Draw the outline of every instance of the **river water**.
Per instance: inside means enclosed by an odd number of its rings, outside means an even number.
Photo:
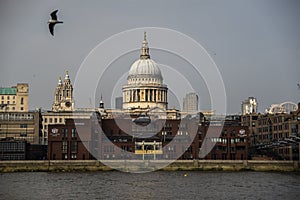
[[[4,173],[0,174],[0,199],[6,200],[15,199],[64,199],[134,199],[216,199],[220,200],[227,199],[251,199],[255,200],[260,199],[290,199],[292,200],[299,199],[300,193],[300,173],[249,172],[207,172],[193,171],[185,172],[181,171],[171,172],[164,172],[162,171],[138,174],[127,173],[115,171],[107,172],[80,172],[50,173],[44,172]]]

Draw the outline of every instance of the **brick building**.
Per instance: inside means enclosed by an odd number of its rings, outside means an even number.
[[[249,137],[249,149],[254,157],[259,157],[263,156],[272,159],[299,160],[299,156],[300,128],[300,104],[298,104],[298,109],[289,113],[281,112],[280,113],[252,114],[242,115],[242,124],[249,127],[250,132]]]
[[[241,126],[239,118],[236,120],[226,120],[223,127],[220,123],[208,122],[202,123],[201,127],[200,142],[201,147],[200,151],[200,155],[201,155],[203,159],[212,159],[217,160],[215,159],[228,160],[244,160],[248,159],[248,139],[249,131],[247,126]]]
[[[120,159],[124,158],[139,159],[197,159],[199,152],[199,140],[197,132],[198,122],[196,118],[190,119],[177,119],[157,120],[148,127],[140,126],[132,123],[132,119],[102,119],[102,128],[105,135],[102,139],[102,159]],[[115,124],[117,120],[118,124]]]
[[[48,159],[55,160],[81,160],[94,159],[94,155],[98,152],[98,138],[100,131],[99,121],[97,117],[93,119],[94,115],[89,119],[66,119],[65,124],[52,124],[48,126]]]

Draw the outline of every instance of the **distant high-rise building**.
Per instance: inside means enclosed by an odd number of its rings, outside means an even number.
[[[192,92],[187,94],[186,95],[183,100],[183,111],[190,112],[197,112],[198,110],[198,95],[196,93]]]
[[[249,98],[243,101],[242,104],[242,115],[250,114],[253,113],[257,113],[257,101],[255,97],[249,97]]]
[[[73,89],[68,73],[68,71],[67,70],[64,81],[63,83],[60,76],[58,83],[58,84],[55,91],[55,97],[54,102],[52,106],[52,111],[58,112],[61,111],[73,111],[74,109],[73,90]]]
[[[118,109],[122,109],[123,99],[123,97],[116,97],[115,100],[115,108]]]
[[[7,88],[1,87],[0,90],[0,112],[28,112],[28,94],[29,88],[27,83],[19,83],[15,86]]]

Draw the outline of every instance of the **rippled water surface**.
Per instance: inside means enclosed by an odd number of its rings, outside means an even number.
[[[0,199],[10,200],[11,199],[219,199],[285,199],[289,199],[294,200],[299,198],[300,194],[300,173],[242,172],[197,172],[199,171],[185,172],[180,171],[172,172],[155,172],[140,174],[136,174],[111,171],[112,172],[60,173],[48,173],[44,172],[22,173],[4,173],[0,174]]]

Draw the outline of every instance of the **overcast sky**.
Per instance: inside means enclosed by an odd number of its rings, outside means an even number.
[[[0,87],[9,87],[21,82],[29,83],[30,90],[29,97],[30,110],[39,107],[45,109],[51,109],[54,97],[54,92],[59,76],[65,76],[65,70],[69,70],[70,77],[73,82],[80,67],[87,56],[97,45],[113,35],[130,29],[146,27],[155,27],[168,28],[182,33],[192,38],[205,48],[216,64],[223,79],[227,98],[227,113],[239,113],[241,108],[241,102],[250,96],[256,97],[259,104],[259,111],[263,111],[271,104],[287,101],[300,102],[300,90],[296,87],[300,80],[300,0],[231,0],[183,1],[171,0],[167,1],[155,0],[143,1],[139,0],[119,1],[30,1],[0,0]],[[151,51],[151,42],[155,44],[154,38],[148,35],[151,56],[156,62],[171,66],[180,63],[184,72],[188,63],[158,50]],[[124,71],[128,71],[132,63],[139,58],[139,51],[133,51],[125,56],[121,56],[114,64]],[[55,9],[59,9],[58,16],[65,23],[55,26],[55,37],[50,35],[47,23],[50,17],[50,13]],[[209,109],[209,94],[205,88],[205,84],[199,84],[195,91],[199,93],[201,109]],[[111,98],[105,88],[112,84],[108,81],[100,84],[98,94],[102,93],[105,104],[110,106]],[[143,32],[136,40],[137,48],[139,48],[143,38]],[[169,74],[163,74],[165,80],[173,80],[168,78]],[[185,74],[189,80],[189,72]],[[166,85],[172,85],[171,81]]]

